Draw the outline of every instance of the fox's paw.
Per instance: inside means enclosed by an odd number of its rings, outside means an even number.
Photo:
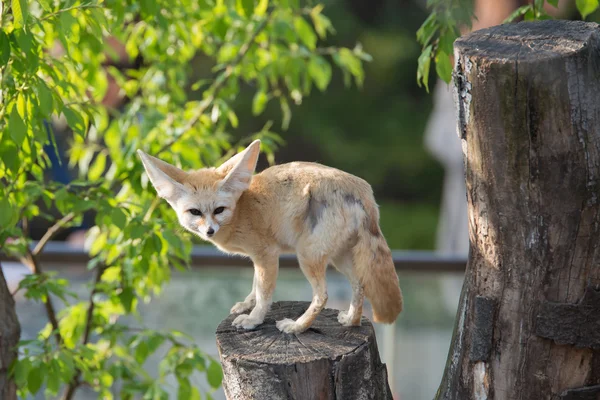
[[[360,326],[360,318],[359,318],[357,323],[353,322],[354,316],[348,313],[348,311],[340,311],[338,315],[338,321],[341,325],[346,326]]]
[[[242,315],[237,316],[232,323],[232,325],[239,328],[248,329],[252,329],[259,325],[264,321],[246,314],[242,314]]]
[[[230,312],[231,314],[235,314],[244,312],[252,309],[255,303],[251,302],[238,302],[231,308]]]
[[[276,327],[281,331],[285,333],[300,333],[307,329],[305,329],[299,324],[295,321],[291,319],[284,319],[276,322]]]

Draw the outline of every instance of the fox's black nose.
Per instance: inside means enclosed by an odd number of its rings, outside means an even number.
[[[207,235],[210,236],[212,236],[214,234],[214,230],[211,226],[207,231]]]

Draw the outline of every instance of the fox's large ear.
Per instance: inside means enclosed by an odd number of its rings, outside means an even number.
[[[220,184],[220,188],[223,190],[233,192],[241,192],[245,190],[249,187],[257,162],[260,152],[260,140],[255,140],[243,151],[234,156],[216,169],[220,172],[227,174]]]
[[[156,190],[159,196],[168,200],[173,200],[182,194],[185,190],[184,186],[180,183],[186,175],[186,173],[178,168],[159,159],[149,155],[140,150],[136,150],[141,159],[145,169],[152,184]]]

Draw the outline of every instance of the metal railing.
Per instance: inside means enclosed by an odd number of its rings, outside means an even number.
[[[439,254],[431,251],[406,251],[394,250],[392,255],[397,272],[442,273],[463,273],[468,260],[464,257]],[[84,249],[71,247],[66,242],[49,242],[38,256],[41,263],[53,264],[51,269],[76,269],[83,270],[82,266],[90,260],[90,256]],[[215,267],[251,268],[252,264],[251,259],[238,256],[228,255],[211,246],[194,246],[191,253],[191,267],[195,269]],[[394,356],[395,352],[396,330],[395,324],[384,325],[380,351],[383,361],[387,366],[389,375],[394,377],[395,363]],[[280,267],[285,268],[299,267],[296,256],[292,254],[285,254],[280,257]],[[0,261],[18,261],[8,257],[0,250]],[[33,242],[32,249],[38,243]],[[393,389],[393,378],[390,383]]]
[[[464,272],[467,261],[464,257],[444,255],[429,251],[406,251],[394,250],[392,254],[395,266],[398,271],[445,273]],[[38,257],[41,263],[52,263],[56,268],[67,267],[72,267],[87,263],[91,259],[84,249],[71,247],[66,242],[48,242]],[[191,253],[191,268],[198,268],[218,266],[229,267],[252,267],[250,258],[228,255],[211,246],[194,246]],[[280,257],[280,267],[285,268],[298,267],[298,262],[296,256],[292,254],[285,254]],[[0,261],[16,261],[3,254],[0,248]],[[35,248],[35,242],[31,245]]]

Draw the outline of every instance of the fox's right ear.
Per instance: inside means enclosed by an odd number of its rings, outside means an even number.
[[[180,183],[186,175],[186,173],[178,168],[159,159],[149,155],[138,149],[137,152],[142,161],[144,167],[152,184],[156,190],[159,196],[168,200],[173,200],[180,196],[185,190],[184,186]]]

